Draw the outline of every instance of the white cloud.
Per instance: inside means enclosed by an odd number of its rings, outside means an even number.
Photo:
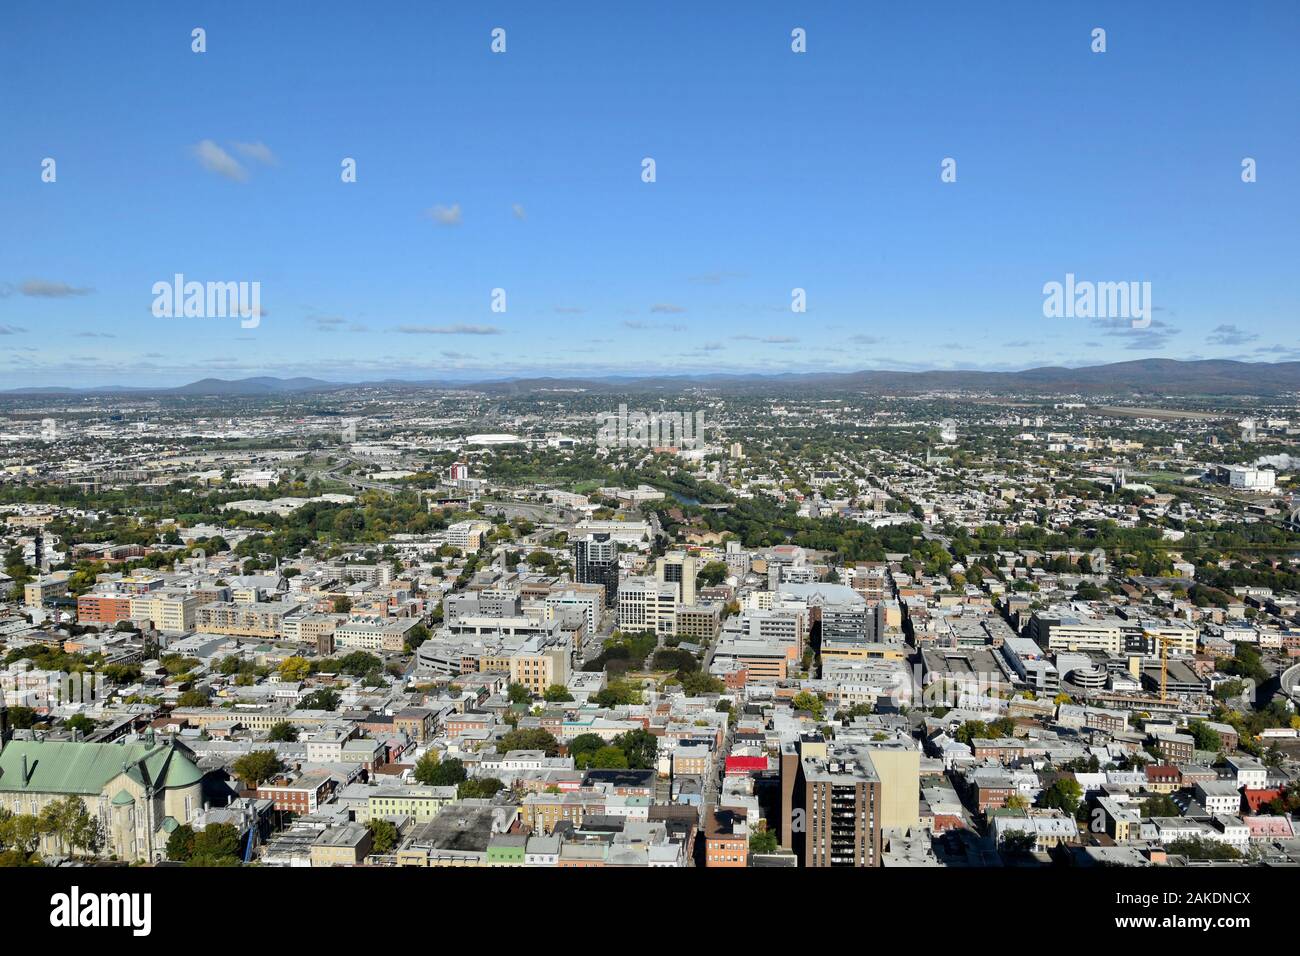
[[[75,296],[82,296],[90,294],[93,290],[87,287],[74,287],[62,282],[34,279],[23,282],[18,289],[23,295],[31,297],[54,298],[63,298]]]
[[[201,165],[209,171],[234,181],[243,182],[248,179],[247,170],[233,157],[212,140],[206,138],[194,146],[193,150]]]
[[[250,143],[237,142],[232,145],[242,155],[247,158],[266,165],[278,165],[278,159],[267,145],[260,141]]]
[[[449,207],[436,205],[425,213],[436,222],[442,225],[460,225],[462,221],[461,206],[457,203]]]
[[[501,330],[492,326],[460,324],[445,326],[415,325],[403,325],[398,327],[396,331],[405,334],[460,335],[496,335],[501,334]]]

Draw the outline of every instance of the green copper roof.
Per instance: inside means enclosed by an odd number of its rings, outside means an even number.
[[[129,805],[134,803],[134,799],[130,793],[126,790],[122,788],[112,799],[112,804],[122,806]]]
[[[91,743],[87,742],[25,740],[8,742],[0,752],[0,792],[23,792],[98,795],[112,779],[125,772],[132,779],[146,787],[171,789],[190,785],[199,781],[203,775],[194,764],[189,752],[172,742]],[[23,780],[24,757],[26,757],[27,781]]]

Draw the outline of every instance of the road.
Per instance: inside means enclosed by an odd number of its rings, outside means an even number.
[[[1280,680],[1282,692],[1300,707],[1300,662],[1282,673]]]

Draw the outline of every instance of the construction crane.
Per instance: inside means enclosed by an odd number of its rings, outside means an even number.
[[[1169,643],[1177,641],[1177,638],[1158,635],[1153,635],[1159,644],[1160,650],[1161,677],[1160,692],[1160,699],[1162,703],[1167,702],[1169,699],[1167,692],[1167,681],[1168,647]]]

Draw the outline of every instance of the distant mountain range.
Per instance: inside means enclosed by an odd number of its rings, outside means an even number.
[[[638,377],[626,376],[497,379],[472,382],[390,380],[375,382],[339,383],[304,377],[285,379],[264,376],[232,380],[209,378],[180,386],[155,388],[108,386],[90,388],[30,387],[0,391],[0,396],[58,396],[132,393],[154,396],[239,397],[298,395],[359,387],[424,388],[475,390],[495,394],[522,394],[543,390],[582,389],[588,391],[625,392],[650,390],[675,391],[698,386],[738,393],[759,393],[773,391],[909,393],[944,390],[999,393],[1147,395],[1271,395],[1300,390],[1300,362],[1254,363],[1225,360],[1180,361],[1168,359],[1146,359],[1080,368],[1044,367],[1012,372],[961,370],[910,371],[870,370],[843,373],[719,374]]]

